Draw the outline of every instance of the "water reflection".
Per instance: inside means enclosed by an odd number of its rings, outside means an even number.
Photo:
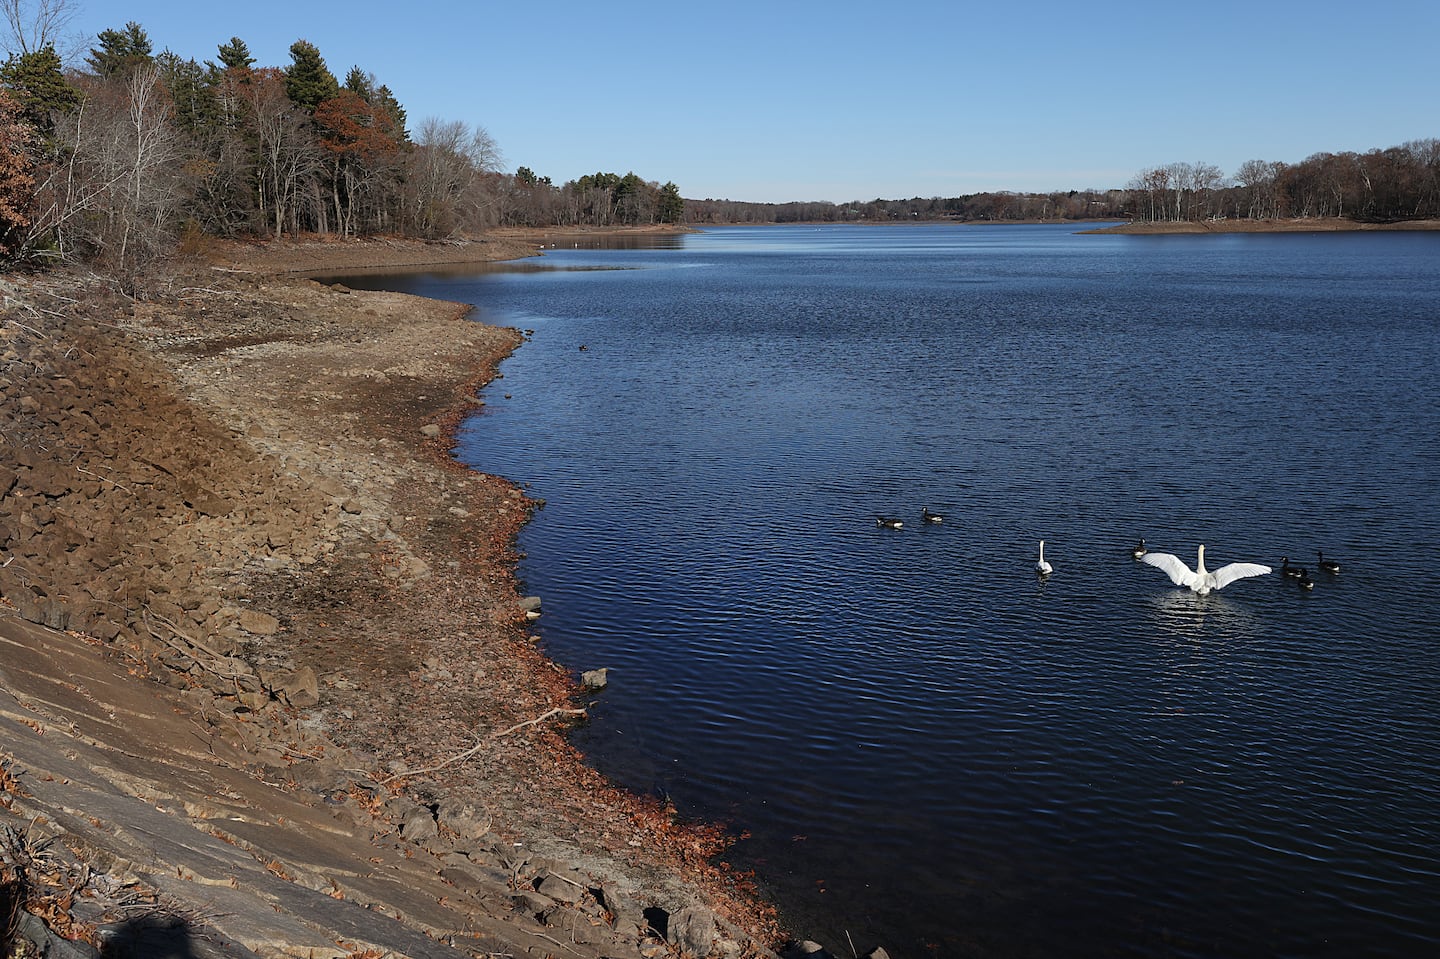
[[[1157,631],[1190,640],[1206,638],[1252,640],[1260,635],[1262,625],[1249,607],[1216,593],[1201,595],[1186,589],[1176,589],[1155,595],[1146,600],[1147,618]]]

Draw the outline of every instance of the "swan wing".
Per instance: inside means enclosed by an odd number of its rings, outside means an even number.
[[[1198,580],[1198,575],[1192,570],[1183,561],[1173,554],[1155,552],[1146,553],[1140,557],[1140,561],[1160,569],[1166,573],[1175,585],[1184,586],[1193,586]]]
[[[1223,566],[1213,572],[1213,588],[1217,590],[1238,579],[1268,574],[1272,573],[1272,568],[1266,565],[1251,563],[1241,563],[1237,562]]]

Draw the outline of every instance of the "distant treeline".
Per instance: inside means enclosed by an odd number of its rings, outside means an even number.
[[[676,186],[600,172],[559,186],[523,167],[515,175],[500,171],[500,149],[483,128],[428,118],[412,131],[399,99],[373,74],[354,66],[341,82],[329,70],[317,46],[303,39],[290,46],[291,63],[284,67],[259,66],[240,37],[218,45],[216,61],[185,60],[168,50],[156,53],[145,29],[133,22],[100,33],[81,66],[67,68],[54,43],[66,0],[40,5],[35,23],[23,23],[7,9],[9,55],[0,68],[0,260],[71,258],[95,262],[118,276],[134,278],[152,261],[189,238],[314,233],[347,236],[380,232],[434,238],[506,224],[607,226],[681,221],[685,207]]]
[[[686,220],[691,223],[755,223],[942,220],[978,222],[1023,222],[1040,220],[1129,219],[1147,221],[1175,221],[1238,218],[1342,217],[1381,222],[1440,218],[1440,139],[1424,139],[1364,153],[1318,153],[1296,164],[1249,160],[1229,178],[1214,164],[1181,162],[1143,170],[1122,189],[1035,193],[988,192],[949,198],[879,199],[838,204],[829,202],[751,203],[727,200],[685,200]]]
[[[182,244],[213,236],[391,233],[435,239],[501,225],[556,227],[691,223],[890,221],[1182,220],[1331,216],[1383,221],[1440,217],[1440,141],[1429,139],[1364,153],[1318,154],[1296,164],[1250,160],[1230,177],[1211,164],[1178,163],[1144,170],[1122,189],[1035,193],[995,192],[948,198],[766,204],[729,200],[685,200],[676,185],[600,171],[557,186],[527,167],[503,172],[499,147],[482,127],[430,118],[410,130],[405,110],[388,86],[357,65],[339,82],[314,44],[302,39],[291,45],[288,66],[259,66],[239,37],[218,45],[215,61],[186,60],[166,49],[156,54],[147,32],[135,22],[101,32],[79,66],[67,66],[55,47],[69,0],[47,0],[23,23],[20,5],[4,5],[8,57],[0,66],[0,262],[70,257],[94,262],[120,278],[137,278],[149,262]]]

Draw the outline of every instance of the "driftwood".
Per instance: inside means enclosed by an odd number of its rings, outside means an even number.
[[[480,740],[472,747],[434,766],[410,770],[394,774],[379,781],[378,785],[383,786],[397,779],[427,774],[443,770],[476,754],[488,743],[523,728],[538,724],[554,716],[560,715],[573,716],[587,716],[587,711],[582,708],[564,708],[556,707],[532,719],[514,725]]]

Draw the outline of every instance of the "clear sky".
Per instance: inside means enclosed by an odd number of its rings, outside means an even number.
[[[950,196],[993,190],[1038,191],[1121,187],[1141,169],[1180,161],[1213,163],[1229,176],[1247,159],[1298,161],[1316,152],[1359,151],[1440,136],[1440,1],[1421,0],[1210,0],[1200,3],[1153,0],[913,0],[909,2],[687,0],[379,2],[372,0],[73,0],[72,30],[90,41],[102,29],[140,22],[156,47],[199,60],[215,59],[217,46],[238,35],[262,66],[286,66],[295,39],[313,42],[339,80],[356,64],[392,89],[415,128],[426,116],[484,127],[499,144],[508,171],[524,165],[558,184],[599,170],[676,183],[684,197],[776,202]]]

